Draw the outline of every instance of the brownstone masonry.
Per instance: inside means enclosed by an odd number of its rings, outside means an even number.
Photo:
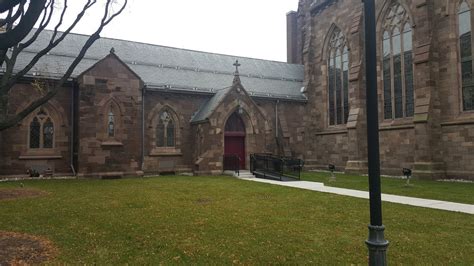
[[[80,177],[113,178],[168,173],[221,174],[224,169],[224,155],[231,149],[240,159],[243,168],[249,168],[250,153],[271,153],[304,159],[306,169],[327,169],[328,164],[334,164],[338,170],[353,173],[367,173],[367,151],[363,14],[361,1],[347,0],[300,0],[297,12],[288,12],[288,63],[214,54],[104,38],[92,47],[73,75],[73,79],[50,101],[14,127],[0,133],[0,176],[25,176],[27,171],[47,175],[76,175]],[[447,178],[474,179],[474,110],[465,103],[474,102],[472,86],[468,78],[473,76],[472,60],[465,56],[461,59],[460,40],[474,50],[472,34],[460,33],[460,13],[473,11],[474,0],[456,1],[416,0],[376,0],[380,150],[382,174],[402,176],[402,168],[411,168],[415,177],[432,179]],[[29,77],[17,85],[10,97],[9,112],[16,113],[40,95],[34,86],[39,82],[55,82],[53,73],[63,73],[65,65],[75,57],[71,50],[86,37],[70,33],[63,43],[41,60]],[[225,131],[230,118],[238,120],[239,131]],[[467,21],[461,30],[472,29],[474,22]],[[48,40],[49,31],[45,31],[38,40]]]

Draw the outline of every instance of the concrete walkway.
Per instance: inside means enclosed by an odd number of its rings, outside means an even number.
[[[474,205],[442,201],[409,197],[386,194],[382,194],[382,201],[395,203],[414,206],[428,208],[465,213],[474,214]],[[239,178],[244,180],[290,187],[335,194],[365,199],[369,199],[369,192],[356,190],[332,187],[328,187],[321,183],[305,181],[300,181],[284,182],[272,180],[256,178]]]

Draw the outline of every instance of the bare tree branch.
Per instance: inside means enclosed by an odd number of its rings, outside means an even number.
[[[89,8],[93,6],[96,2],[96,0],[88,0],[88,1],[76,18],[74,22],[70,26],[59,38],[55,40],[51,39],[51,40],[47,47],[38,52],[29,63],[29,64],[16,74],[12,77],[4,84],[0,88],[0,93],[4,93],[9,91],[19,80],[21,78],[25,76],[35,65],[40,59],[58,45],[71,31],[77,24],[81,19]],[[102,24],[100,28],[103,28]]]
[[[113,13],[109,18],[109,12],[110,6],[113,0],[107,0],[104,15],[98,28],[88,39],[77,56],[59,81],[44,95],[31,103],[23,110],[14,116],[6,119],[4,121],[0,121],[0,131],[6,129],[15,125],[32,112],[55,96],[60,88],[69,80],[74,70],[84,57],[87,51],[100,37],[100,33],[106,25],[110,23],[114,18],[122,13],[129,0],[125,0],[123,5],[118,12]],[[77,23],[84,14],[86,10],[96,2],[89,0],[87,4],[84,7],[83,12],[80,13],[73,25],[56,40],[52,39],[50,45],[47,46],[48,51],[55,47],[59,42],[63,40],[70,31]],[[42,50],[43,55],[47,53]],[[14,80],[18,80],[15,76]],[[38,60],[40,59],[36,59],[35,64]],[[6,95],[4,90],[3,95]],[[0,92],[0,99],[2,95]],[[57,27],[55,31],[57,33]],[[25,74],[29,71],[28,69]]]
[[[65,0],[64,1],[64,5],[63,10],[61,14],[60,19],[55,28],[54,29],[52,39],[55,39],[59,28],[62,24],[63,22],[64,16],[68,7],[67,2],[69,1]]]
[[[26,4],[26,0],[19,0],[22,1],[18,4],[19,6],[16,11],[14,15],[11,15],[11,13],[9,13],[6,19],[0,20],[0,27],[7,25],[10,27],[6,29],[8,30],[11,29],[12,26],[17,19],[19,19],[24,12],[24,5]],[[10,11],[13,12],[14,7],[9,10]]]
[[[2,90],[7,83],[7,79],[3,79],[13,76],[14,65],[18,56],[22,51],[33,43],[37,39],[40,34],[46,27],[50,21],[52,17],[54,6],[54,0],[50,0],[47,5],[44,9],[43,17],[39,27],[30,39],[24,43],[21,43],[13,48],[10,58],[6,58],[6,64],[7,66],[3,77],[1,82],[0,91]]]
[[[29,6],[26,12],[18,25],[10,30],[0,34],[0,51],[3,51],[15,45],[25,38],[34,26],[38,20],[43,10],[47,0],[35,0],[29,2]],[[5,2],[7,0],[0,0],[0,1]],[[16,2],[21,2],[17,0]]]
[[[27,41],[18,45],[17,49],[14,50],[14,53],[18,54],[26,48],[30,46],[34,41],[36,41],[41,32],[45,29],[51,20],[53,14],[54,4],[55,0],[51,0],[45,8],[44,15],[42,20],[38,28],[33,36]],[[49,7],[49,14],[47,11]]]
[[[13,8],[9,10],[8,9],[8,13],[6,18],[1,20],[0,23],[0,27],[4,27],[2,26],[7,25],[11,23],[12,18]],[[18,14],[18,11],[17,12]]]
[[[5,12],[10,9],[11,9],[19,4],[22,0],[0,0],[0,12]]]

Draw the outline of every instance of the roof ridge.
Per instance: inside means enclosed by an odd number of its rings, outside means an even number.
[[[104,39],[118,41],[134,43],[157,47],[172,49],[177,50],[186,51],[205,54],[214,55],[224,56],[236,58],[241,58],[246,59],[263,61],[281,64],[285,65],[302,66],[302,64],[299,64],[289,63],[281,61],[258,58],[243,56],[234,55],[219,53],[202,51],[198,50],[168,46],[165,45],[155,44],[137,41],[121,39],[117,38],[109,37],[102,37],[101,35],[100,39]],[[71,32],[68,34],[73,34],[73,35],[89,37],[91,35],[80,33]],[[46,29],[43,31],[52,32],[53,32],[53,30]]]
[[[168,68],[175,69],[181,71],[191,71],[207,73],[215,73],[213,74],[232,76],[235,74],[230,71],[223,71],[210,69],[190,67],[181,65],[177,65],[155,64],[139,61],[133,61],[121,60],[127,64],[141,66],[146,66],[162,68]],[[292,82],[303,82],[303,80],[298,79],[285,76],[276,77],[278,76],[261,75],[249,72],[250,73],[242,73],[242,76],[248,78],[254,78],[270,80],[278,80]],[[60,53],[53,50],[46,55],[63,57],[70,58],[74,58],[77,56],[73,54]],[[104,58],[90,56],[86,54],[82,59],[90,60],[99,61]],[[35,54],[40,52],[34,49],[27,48],[22,52]]]

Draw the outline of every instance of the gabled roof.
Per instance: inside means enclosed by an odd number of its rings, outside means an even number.
[[[303,84],[304,74],[302,65],[291,64],[280,62],[202,52],[107,38],[101,38],[91,47],[84,58],[74,71],[73,78],[79,75],[108,54],[113,47],[117,56],[133,70],[143,81],[148,88],[163,90],[195,91],[213,93],[232,84],[233,74],[233,64],[237,58],[242,65],[240,69],[242,82],[251,96],[260,97],[280,98],[298,100],[307,100],[300,91]],[[30,74],[52,78],[59,77],[67,68],[87,40],[88,35],[70,34],[59,45],[48,54],[44,56],[32,70]],[[49,42],[52,31],[44,31],[35,43],[24,51],[17,60],[17,65],[19,69],[27,64],[31,58]]]
[[[132,69],[125,63],[111,50],[109,54],[107,56],[100,60],[96,62],[76,77],[81,78],[81,76],[85,75],[94,68],[98,65],[102,63],[103,61],[108,59],[111,58],[114,60],[115,60],[127,69],[132,74],[139,80],[143,83],[143,82],[140,76]]]
[[[215,110],[224,99],[227,94],[231,91],[232,87],[228,87],[217,91],[213,97],[206,102],[192,118],[190,122],[193,123],[197,123],[201,122],[206,121],[206,119],[210,117]]]

